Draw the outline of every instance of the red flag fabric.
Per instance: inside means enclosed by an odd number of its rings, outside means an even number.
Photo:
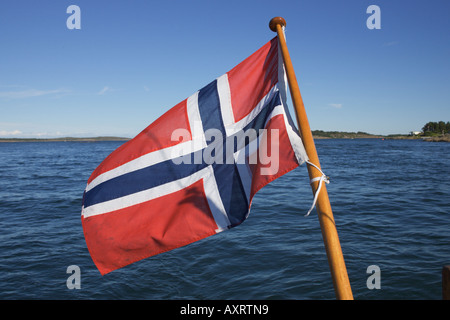
[[[307,158],[302,142],[288,112],[285,101],[286,93],[284,70],[278,47],[278,39],[274,38],[241,63],[169,110],[135,137],[122,145],[108,156],[94,171],[88,180],[83,199],[81,220],[88,249],[94,262],[102,275],[145,258],[183,246],[241,224],[249,215],[252,200],[256,192],[270,182],[302,164]]]

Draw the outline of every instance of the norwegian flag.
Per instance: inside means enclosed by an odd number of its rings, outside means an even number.
[[[302,164],[307,158],[302,142],[285,105],[286,91],[284,69],[278,47],[278,39],[275,37],[230,71],[215,80],[169,110],[135,137],[115,150],[97,167],[88,180],[83,199],[81,220],[88,249],[94,262],[102,275],[142,259],[180,247],[241,224],[249,215],[252,199],[256,192],[270,182]]]

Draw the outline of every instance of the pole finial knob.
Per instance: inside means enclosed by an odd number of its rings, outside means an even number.
[[[275,17],[271,19],[269,23],[269,27],[272,31],[276,32],[276,26],[279,24],[283,25],[281,26],[286,26],[286,22],[284,18],[280,17]]]

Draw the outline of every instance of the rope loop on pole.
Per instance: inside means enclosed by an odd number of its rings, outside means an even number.
[[[323,183],[324,181],[326,184],[330,184],[329,177],[325,175],[321,169],[317,166],[309,161],[306,161],[307,164],[312,166],[316,168],[316,169],[320,171],[321,175],[320,177],[317,177],[310,180],[310,184],[315,183],[313,182],[319,181],[319,184],[317,189],[315,193],[313,203],[311,207],[305,216],[305,217],[309,216],[312,211],[316,205],[317,199]]]

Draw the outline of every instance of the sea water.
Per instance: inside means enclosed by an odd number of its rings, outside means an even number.
[[[81,222],[81,204],[83,192],[90,175],[103,159],[124,142],[24,142],[0,144],[0,299],[142,299],[163,300],[174,299],[213,300],[244,299],[334,299],[335,295],[316,211],[305,217],[313,199],[305,164],[261,189],[253,200],[250,216],[242,225],[178,249],[145,259],[101,277],[92,261],[85,243]],[[322,169],[332,182],[327,186],[350,281],[355,299],[375,300],[384,299],[441,299],[441,269],[450,262],[450,144],[407,140],[358,139],[351,140],[316,140]],[[69,281],[72,274],[70,266],[79,267],[79,289],[70,289]],[[371,265],[378,267],[380,271],[374,281]]]

